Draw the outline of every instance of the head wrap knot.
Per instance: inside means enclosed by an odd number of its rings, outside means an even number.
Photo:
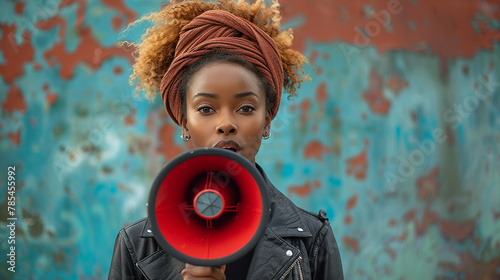
[[[215,51],[223,51],[238,55],[253,64],[273,87],[277,95],[276,102],[271,109],[271,119],[275,116],[278,110],[284,81],[283,69],[280,55],[276,44],[270,36],[257,26],[249,21],[225,11],[215,10],[210,10],[196,17],[182,29],[172,63],[162,78],[160,89],[162,99],[169,115],[176,124],[180,125],[182,117],[182,109],[181,98],[178,89],[182,74],[186,68],[208,53]]]

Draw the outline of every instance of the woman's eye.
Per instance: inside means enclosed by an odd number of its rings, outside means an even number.
[[[207,114],[211,112],[212,110],[212,108],[208,107],[202,107],[198,109],[199,112],[205,114]]]
[[[244,106],[240,108],[240,111],[246,113],[252,112],[256,109],[251,106]]]

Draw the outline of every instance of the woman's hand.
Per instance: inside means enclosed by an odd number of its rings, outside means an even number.
[[[190,264],[186,264],[185,269],[182,270],[181,274],[184,280],[203,280],[201,279],[210,280],[225,280],[226,278],[224,273],[227,265],[216,266],[218,267],[213,267],[195,266]]]

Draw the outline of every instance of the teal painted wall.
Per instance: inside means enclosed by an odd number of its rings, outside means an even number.
[[[302,87],[297,98],[283,101],[279,114],[272,124],[272,137],[263,143],[258,159],[275,185],[299,205],[311,211],[326,209],[341,250],[346,279],[500,279],[500,3],[496,1],[368,1],[282,0],[285,26],[295,28],[295,46],[311,59],[307,71],[314,80]],[[137,40],[146,26],[141,25],[123,34],[126,24],[143,14],[159,9],[161,1],[122,0],[16,1],[0,1],[0,183],[0,279],[106,279],[116,234],[120,228],[146,215],[146,197],[155,175],[167,161],[187,149],[179,138],[180,131],[168,118],[160,100],[152,102],[136,97],[128,83],[132,62],[130,51],[117,48],[114,43],[122,39]],[[8,213],[8,166],[15,166],[15,214]],[[15,221],[15,274],[7,270],[10,250],[8,225]]]

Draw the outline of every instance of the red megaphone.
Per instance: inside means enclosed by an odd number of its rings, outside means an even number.
[[[232,151],[215,148],[201,148],[186,152],[176,157],[163,167],[154,181],[148,200],[148,217],[152,226],[153,235],[161,247],[169,254],[187,263],[203,266],[216,266],[233,262],[243,256],[253,248],[263,233],[269,218],[269,203],[264,179],[256,167],[245,158]]]

